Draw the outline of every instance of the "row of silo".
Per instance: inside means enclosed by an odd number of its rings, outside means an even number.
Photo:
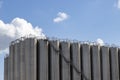
[[[86,44],[78,42],[61,41],[55,40],[38,40],[38,50],[37,54],[39,55],[38,58],[38,62],[39,62],[38,66],[39,72],[39,79],[37,80],[119,80],[119,65],[120,67],[119,60],[119,48],[115,47],[111,47],[95,45]]]
[[[5,59],[4,76],[4,80],[120,80],[119,72],[120,64],[120,56],[119,58],[120,53],[120,49],[116,47],[109,47],[105,46],[93,45],[87,43],[73,42],[68,41],[50,40],[44,39],[28,38],[24,38],[26,39],[17,40],[12,43],[9,48],[10,48],[10,54]]]

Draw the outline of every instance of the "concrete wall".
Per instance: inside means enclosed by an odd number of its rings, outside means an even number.
[[[86,44],[78,42],[61,41],[57,40],[49,40],[30,38],[26,38],[26,39],[17,41],[13,44],[10,45],[10,53],[8,57],[5,57],[4,64],[4,80],[120,80],[120,74],[119,70],[120,66],[120,49],[115,47],[111,47],[95,45]]]

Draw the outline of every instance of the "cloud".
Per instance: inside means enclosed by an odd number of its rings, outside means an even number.
[[[68,19],[69,15],[63,12],[59,12],[57,15],[57,17],[53,19],[53,22],[58,23],[63,21],[67,19]]]
[[[117,6],[120,10],[120,0],[118,0],[117,5]]]
[[[118,7],[116,8],[120,9],[120,0],[116,0],[118,1],[114,4],[114,7]]]
[[[0,1],[0,9],[2,7],[3,1]]]
[[[4,54],[2,53],[8,54],[9,52],[9,48],[7,48],[5,49],[0,51],[0,54]]]
[[[9,23],[4,23],[1,19],[0,22],[0,53],[1,51],[4,52],[6,51],[7,53],[7,49],[8,47],[10,42],[18,38],[30,35],[30,34],[35,36],[39,36],[41,38],[45,38],[45,36],[42,31],[42,29],[37,26],[33,27],[35,26],[32,26],[32,24],[28,22],[24,19],[20,18],[15,18]]]
[[[103,46],[104,45],[104,41],[102,39],[98,38],[96,41],[97,44]]]

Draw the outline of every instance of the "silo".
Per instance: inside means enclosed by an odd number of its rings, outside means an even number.
[[[37,55],[38,53],[37,62],[37,70],[38,72],[37,71],[38,80],[49,80],[49,76],[47,75],[49,75],[48,66],[48,42],[44,40],[38,40],[38,44],[37,49],[38,51]]]
[[[80,43],[77,43],[75,42],[71,44],[71,55],[72,61],[71,61],[74,65],[76,67],[74,68],[72,68],[73,75],[72,73],[72,80],[81,80],[81,73],[78,73],[82,71],[81,70],[81,56],[80,47]],[[75,68],[79,71],[77,72],[75,69]]]
[[[109,55],[110,57],[109,51],[109,47],[103,46],[101,48],[101,52],[100,50],[101,54],[100,52],[101,56],[101,61],[102,75],[102,80],[110,80],[110,59]]]
[[[93,77],[92,75],[93,80],[101,80],[101,62],[100,57],[101,59],[100,54],[100,46],[98,45],[92,45],[91,48],[92,62],[92,73]]]
[[[59,46],[59,41],[55,40],[51,41],[49,41],[49,56],[50,66],[49,64],[50,70],[50,74],[51,78],[50,76],[51,80],[60,80],[60,70],[59,72],[60,68],[59,70],[60,66],[59,68],[60,64],[59,61],[60,63],[59,59],[60,55],[59,57],[59,49],[60,51]]]
[[[61,50],[60,52],[64,57],[61,57],[61,80],[71,80],[71,71],[70,71],[70,64],[69,63],[70,62],[70,43],[65,41],[64,41],[60,43],[60,48],[62,48],[60,49]],[[64,58],[64,57],[66,57]]]
[[[85,78],[89,79],[90,80],[91,80],[91,58],[90,49],[90,45],[88,44],[83,44],[81,45],[82,59],[82,72],[84,75],[85,76],[81,78],[83,78],[83,80],[87,80]]]
[[[118,57],[118,48],[116,47],[110,47],[110,57],[111,71],[111,79],[114,80],[119,80],[119,63],[118,60],[119,62]]]
[[[4,58],[4,80],[9,80],[8,75],[8,56]]]

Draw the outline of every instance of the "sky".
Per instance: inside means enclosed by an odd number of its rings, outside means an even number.
[[[87,41],[96,42],[113,44],[120,45],[120,36],[119,38],[120,30],[120,0],[68,0],[19,0],[0,0],[0,80],[3,80],[3,75],[4,67],[3,69],[4,63],[4,57],[7,52],[8,54],[8,48],[11,41],[16,39],[22,36],[25,36],[31,34],[42,37],[43,38],[47,36],[48,37],[56,37],[60,39],[66,39],[82,41]]]

